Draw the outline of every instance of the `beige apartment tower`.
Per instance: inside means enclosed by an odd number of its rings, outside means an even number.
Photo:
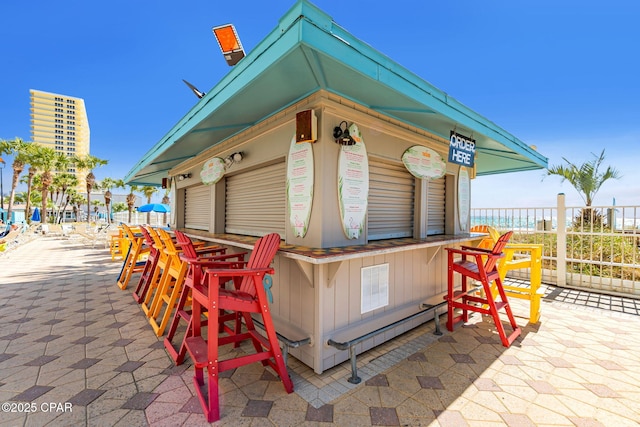
[[[90,129],[83,99],[74,97],[46,92],[32,89],[30,93],[31,140],[35,143],[52,148],[56,151],[71,156],[75,155],[81,157],[88,155],[90,151]],[[70,167],[66,172],[75,174],[79,181],[78,192],[86,192],[86,183],[84,179],[84,174],[77,172],[74,167]]]

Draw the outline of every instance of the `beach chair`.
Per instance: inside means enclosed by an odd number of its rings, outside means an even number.
[[[445,248],[448,253],[448,262],[447,301],[448,308],[447,321],[447,329],[452,332],[456,324],[460,322],[467,322],[469,311],[478,312],[492,317],[503,346],[508,347],[520,335],[521,330],[517,325],[507,298],[497,267],[499,260],[504,257],[503,251],[513,232],[509,231],[501,236],[491,250],[464,246],[459,249],[453,248]],[[507,336],[499,315],[499,310],[504,310],[513,329],[512,333]],[[479,282],[483,295],[477,295],[478,288],[469,284],[468,279]],[[458,273],[462,276],[461,287],[457,287],[454,282],[454,273]],[[493,296],[492,285],[496,288],[500,299],[499,301]],[[461,314],[457,315],[455,309],[461,309]]]
[[[221,269],[214,267],[206,268],[202,282],[193,284],[191,330],[186,341],[186,348],[194,364],[194,382],[195,390],[208,422],[218,421],[220,416],[218,383],[221,373],[252,363],[260,362],[265,366],[271,367],[280,378],[287,393],[293,392],[293,385],[284,362],[271,316],[263,280],[267,274],[273,274],[274,270],[269,266],[279,248],[280,238],[275,232],[260,238],[255,244],[249,260],[243,269]],[[219,334],[219,316],[220,310],[238,313],[242,318],[246,327],[246,332],[227,334]],[[241,343],[248,340],[252,345],[254,352],[246,355],[239,355],[235,352],[221,354],[218,349],[224,345]],[[202,336],[202,310],[206,307],[210,307],[206,338]],[[252,314],[260,317],[266,333],[266,338],[256,330]],[[234,289],[228,289],[221,285],[230,280],[234,281]],[[222,358],[234,355],[238,357]]]

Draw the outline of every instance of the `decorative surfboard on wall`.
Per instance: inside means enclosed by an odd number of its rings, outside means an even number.
[[[459,223],[461,231],[468,231],[468,224],[470,209],[470,179],[467,167],[461,165],[458,177],[458,211]]]
[[[367,208],[369,185],[369,173],[367,151],[361,133],[356,125],[352,124],[349,128],[349,133],[356,143],[352,145],[340,145],[338,168],[338,190],[340,214],[344,232],[348,239],[358,239],[363,233]]]
[[[441,178],[446,173],[446,164],[441,155],[432,149],[420,145],[416,145],[409,148],[403,153],[402,158],[403,163],[409,172],[414,176],[421,179],[434,179]]]
[[[172,226],[175,226],[176,222],[176,187],[175,182],[171,182],[170,187],[169,197],[170,213],[170,217],[169,221]],[[173,177],[172,180],[175,180],[175,177]]]
[[[211,185],[217,183],[221,179],[225,172],[225,164],[223,159],[218,157],[213,157],[205,162],[200,172],[200,176],[201,180],[204,185]]]
[[[296,143],[296,135],[292,139],[289,151],[287,165],[287,192],[289,221],[294,233],[295,237],[304,237],[308,229],[313,201],[314,173],[313,144],[309,142]]]

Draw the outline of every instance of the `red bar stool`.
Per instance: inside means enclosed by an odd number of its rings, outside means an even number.
[[[241,268],[245,266],[244,257],[248,252],[243,252],[231,254],[213,255],[209,253],[204,253],[196,249],[191,239],[185,234],[177,230],[175,232],[177,242],[183,252],[179,256],[188,266],[184,284],[164,343],[166,350],[177,366],[184,361],[186,353],[185,341],[191,330],[191,290],[194,285],[202,282],[205,269],[213,267],[222,268]],[[225,313],[224,317],[220,316],[221,331],[226,330],[229,334],[239,329],[239,318]],[[185,334],[179,347],[174,346],[173,341],[181,321],[185,321],[187,326]],[[224,323],[230,320],[235,320],[234,329],[226,328]],[[207,316],[208,312],[203,308],[202,316]],[[207,322],[205,318],[200,326],[206,326]]]
[[[252,363],[260,362],[265,366],[270,366],[279,376],[287,393],[293,392],[293,386],[284,362],[271,316],[269,305],[263,283],[265,275],[274,273],[273,269],[268,267],[279,248],[280,238],[278,234],[273,233],[258,239],[245,269],[226,269],[210,268],[206,270],[201,283],[194,283],[192,290],[192,331],[186,341],[186,347],[194,363],[194,385],[207,421],[212,422],[219,420],[220,416],[218,384],[220,373],[232,369]],[[242,318],[246,327],[246,332],[223,335],[219,334],[219,310],[238,313]],[[247,355],[220,360],[219,347],[229,344],[235,344],[250,340],[255,352]],[[206,340],[201,334],[201,313],[204,306],[209,312]],[[267,338],[263,337],[256,329],[251,314],[261,316]],[[229,280],[233,279],[235,289],[226,289],[220,285]]]
[[[448,312],[447,329],[452,332],[455,325],[460,322],[467,322],[469,311],[477,312],[487,315],[491,315],[503,345],[507,348],[520,335],[521,330],[517,325],[507,299],[497,267],[499,258],[504,257],[503,250],[511,236],[513,232],[509,231],[500,237],[491,250],[464,246],[460,249],[446,248],[448,252],[448,289],[447,296]],[[499,310],[503,310],[507,313],[513,332],[507,336],[499,316]],[[480,282],[483,296],[475,295],[479,289],[473,286],[469,287],[466,279],[470,279]],[[462,275],[461,288],[457,290],[454,284],[454,271]],[[501,301],[496,301],[492,292],[492,283],[494,283]],[[462,309],[462,314],[456,315],[454,309]],[[456,260],[453,255],[461,255],[460,259]]]

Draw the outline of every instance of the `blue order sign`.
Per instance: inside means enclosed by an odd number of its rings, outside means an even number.
[[[448,161],[452,163],[469,167],[473,167],[476,147],[475,140],[464,136],[452,131],[450,132],[450,141]]]

